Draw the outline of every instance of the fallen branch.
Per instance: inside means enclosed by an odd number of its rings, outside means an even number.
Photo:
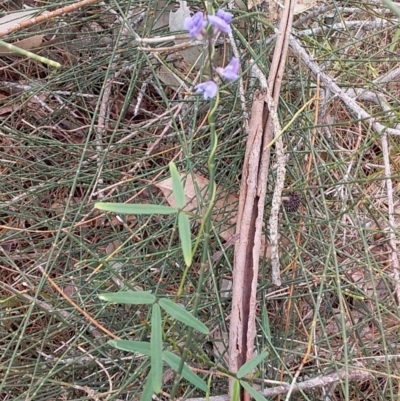
[[[32,26],[40,23],[71,12],[76,10],[79,8],[99,2],[101,0],[85,0],[60,8],[50,12],[46,11],[38,16],[16,24],[8,28],[3,31],[0,31],[0,38],[10,34],[17,31],[28,28]]]
[[[353,369],[346,372],[344,369],[334,373],[304,381],[297,384],[293,391],[293,392],[297,392],[311,390],[319,388],[324,388],[334,384],[338,384],[347,377],[349,381],[365,381],[371,379],[371,374],[366,371]],[[289,383],[272,388],[265,389],[262,393],[264,397],[269,397],[288,393],[290,387]],[[230,399],[228,395],[220,395],[218,396],[211,396],[206,400],[213,401],[229,401]],[[205,401],[205,398],[189,398],[185,401]]]
[[[387,28],[386,27],[395,25],[394,23],[385,19],[378,18],[367,22],[363,20],[355,21],[347,21],[343,23],[337,23],[333,25],[325,27],[318,27],[296,32],[296,36],[311,36],[320,35],[324,33],[335,31],[341,31],[346,32],[351,29],[360,29],[364,31]]]
[[[397,227],[394,203],[393,185],[391,177],[391,168],[387,138],[387,134],[385,132],[381,138],[382,150],[385,169],[387,195],[388,209],[388,218],[389,222],[388,226],[389,234],[389,240],[391,256],[391,264],[394,280],[395,293],[398,305],[400,306],[400,269],[399,260],[397,252],[397,242],[396,233]]]
[[[380,123],[360,106],[337,85],[333,79],[322,71],[318,64],[314,62],[295,37],[291,35],[290,38],[290,46],[294,52],[299,56],[304,63],[315,75],[319,77],[321,82],[328,87],[332,94],[338,97],[354,116],[357,120],[362,120],[366,123],[371,125],[374,130],[380,135],[384,133],[391,135],[400,135],[400,130],[386,127]]]

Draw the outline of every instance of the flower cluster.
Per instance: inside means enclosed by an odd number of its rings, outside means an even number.
[[[206,19],[201,11],[196,13],[191,17],[185,19],[184,24],[185,29],[189,31],[189,36],[198,40],[202,40],[207,33],[207,26],[212,25],[214,35],[219,32],[230,34],[231,30],[230,24],[233,18],[232,14],[221,9],[214,15],[207,15]],[[217,67],[216,71],[221,77],[232,81],[238,79],[239,61],[237,58],[233,57],[229,63],[225,68]],[[195,88],[196,92],[202,94],[205,100],[215,97],[218,91],[217,84],[211,80],[197,85]]]

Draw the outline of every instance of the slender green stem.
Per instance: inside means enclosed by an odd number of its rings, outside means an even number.
[[[10,50],[11,51],[21,55],[40,62],[48,65],[55,68],[60,68],[61,64],[59,63],[43,57],[39,56],[36,54],[20,48],[18,47],[0,40],[0,46],[2,46]]]
[[[215,112],[217,108],[219,101],[219,95],[218,91],[216,97],[212,104],[209,116],[210,130],[210,137],[211,143],[210,154],[208,160],[208,166],[210,175],[209,186],[209,197],[208,206],[204,215],[201,221],[199,230],[192,252],[193,256],[196,252],[205,231],[206,233],[206,224],[209,219],[211,220],[211,213],[214,205],[216,194],[216,186],[214,180],[214,156],[217,146],[217,139],[213,139],[213,136],[217,137],[215,130],[215,121],[211,121],[211,117]],[[184,285],[190,266],[186,266],[182,276],[179,288],[177,294],[177,298],[182,294]],[[212,158],[210,157],[212,154]]]
[[[202,291],[205,272],[208,264],[209,252],[210,233],[212,224],[212,212],[214,205],[216,194],[215,171],[215,157],[218,141],[215,124],[215,115],[219,101],[219,92],[211,102],[210,107],[210,111],[208,119],[210,130],[210,151],[208,159],[209,180],[208,195],[208,205],[207,210],[201,224],[200,230],[193,250],[195,252],[199,244],[201,238],[203,238],[203,245],[200,268],[198,283],[196,290],[193,308],[193,315],[197,316],[198,309],[200,302],[200,296]],[[184,349],[182,353],[180,364],[175,378],[171,393],[171,401],[175,397],[179,384],[183,367],[188,353],[189,346],[192,340],[193,329],[189,328],[187,337]],[[210,75],[212,78],[212,68],[211,61],[215,51],[210,38],[209,46],[210,58]],[[181,284],[185,281],[183,276]]]
[[[195,244],[192,251],[193,256],[196,252],[198,247],[203,236],[203,232],[206,232],[206,223],[211,215],[211,213],[215,200],[216,186],[214,182],[214,160],[217,144],[217,137],[215,129],[215,115],[219,102],[219,92],[217,91],[216,97],[211,101],[210,110],[208,118],[210,129],[210,137],[211,145],[210,154],[208,160],[208,167],[210,175],[209,186],[209,192],[208,206],[205,214],[202,220]],[[208,36],[209,43],[208,47],[209,55],[209,67],[210,79],[213,74],[213,68],[211,62],[215,53],[215,48],[214,48],[211,35]],[[182,276],[181,282],[177,294],[179,298],[183,291],[183,288],[190,266],[186,266]]]

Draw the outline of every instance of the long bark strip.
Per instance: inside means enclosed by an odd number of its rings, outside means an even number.
[[[229,351],[229,368],[231,372],[237,372],[242,365],[253,357],[256,332],[256,293],[258,281],[258,271],[263,227],[265,198],[270,157],[270,149],[268,145],[272,139],[277,126],[276,109],[287,54],[289,34],[292,24],[294,0],[286,0],[284,12],[280,24],[280,28],[268,82],[268,88],[256,92],[254,96],[250,124],[250,134],[247,140],[246,151],[241,184],[238,217],[236,232],[240,234],[240,239],[235,248],[232,297],[232,308],[230,326]],[[249,401],[251,396],[242,389],[240,401]],[[230,381],[230,390],[234,381]]]
[[[266,93],[265,89],[255,93],[252,107],[250,125],[250,136],[248,137],[240,192],[237,231],[240,235],[240,239],[235,248],[235,254],[232,295],[232,308],[230,326],[230,349],[229,353],[230,371],[235,372],[244,364],[247,358],[247,343],[249,326],[255,318],[249,314],[255,308],[250,304],[255,303],[255,292],[257,284],[258,264],[261,241],[261,235],[256,235],[257,206],[259,199],[257,192],[257,180],[262,147],[263,131],[264,126],[263,115]],[[253,345],[250,350],[253,351]]]

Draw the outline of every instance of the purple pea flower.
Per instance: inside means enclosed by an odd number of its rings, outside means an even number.
[[[220,17],[222,19],[228,24],[230,24],[232,20],[233,17],[231,13],[224,11],[226,10],[220,9],[219,9],[216,14],[216,16]]]
[[[196,13],[191,17],[186,18],[184,21],[184,28],[188,30],[189,32],[189,36],[193,38],[195,38],[199,40],[203,39],[204,29],[205,24],[204,19],[203,12],[199,11]]]
[[[233,57],[227,66],[224,68],[219,67],[216,69],[218,74],[228,80],[232,81],[238,79],[239,77],[238,73],[239,69],[239,62],[238,58]]]
[[[195,86],[196,93],[204,94],[203,95],[204,99],[207,100],[210,98],[214,98],[217,94],[218,88],[215,82],[213,81],[206,81],[206,82],[199,84]]]
[[[222,10],[218,10],[217,15],[208,15],[207,17],[210,24],[218,31],[220,31],[226,33],[231,33],[231,28],[229,24],[232,19],[232,15],[229,13]],[[223,16],[218,15],[218,13]]]

